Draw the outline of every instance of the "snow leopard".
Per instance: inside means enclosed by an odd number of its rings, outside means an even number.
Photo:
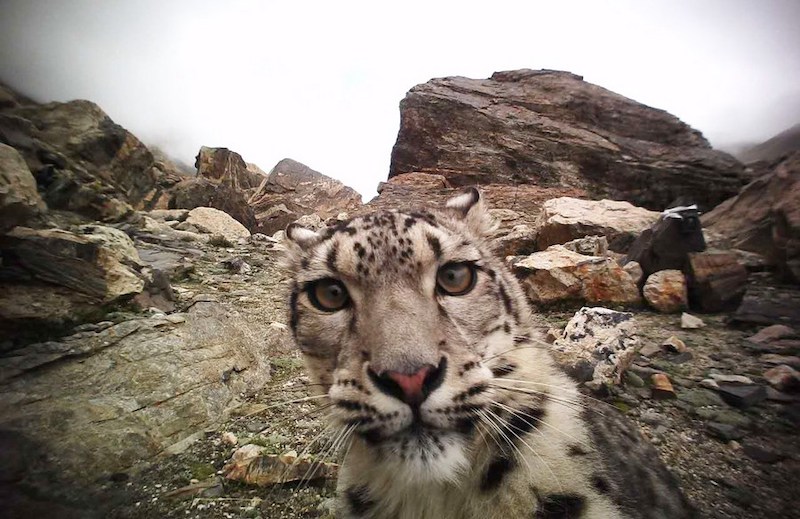
[[[317,232],[292,223],[286,229],[287,264],[290,271],[289,323],[294,340],[304,358],[313,383],[331,404],[330,425],[339,431],[339,444],[346,447],[337,482],[336,517],[352,519],[623,518],[685,518],[697,516],[674,478],[633,425],[611,408],[582,395],[573,381],[557,367],[536,324],[536,317],[516,279],[491,247],[496,226],[478,189],[472,188],[437,208],[381,211],[340,222]]]

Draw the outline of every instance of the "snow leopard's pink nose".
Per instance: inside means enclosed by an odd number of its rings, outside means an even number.
[[[378,375],[370,369],[369,374],[372,381],[381,392],[394,397],[411,406],[419,406],[443,381],[447,363],[444,357],[438,366],[426,365],[411,373],[404,373],[396,371],[386,371]]]
[[[408,403],[422,401],[423,386],[427,375],[430,371],[430,366],[426,366],[414,373],[409,375],[390,371],[385,375],[395,382],[401,389],[404,396],[404,401]]]

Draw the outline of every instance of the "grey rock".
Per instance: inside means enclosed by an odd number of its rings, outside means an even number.
[[[677,398],[680,400],[686,402],[695,407],[716,406],[720,406],[724,405],[724,402],[720,396],[711,391],[704,389],[688,389],[677,392]]]
[[[727,424],[712,422],[708,422],[706,427],[712,435],[725,441],[738,440],[744,436],[743,432],[734,426]]]
[[[741,408],[748,408],[761,402],[767,398],[767,394],[766,390],[763,386],[753,385],[739,385],[727,383],[719,383],[719,394],[728,404]]]

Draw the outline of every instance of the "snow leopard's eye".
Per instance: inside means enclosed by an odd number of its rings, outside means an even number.
[[[312,282],[308,289],[308,293],[310,300],[315,307],[326,312],[335,312],[345,307],[349,301],[349,295],[347,290],[343,284],[339,281],[331,278],[327,278]]]
[[[467,294],[474,288],[477,278],[474,265],[470,263],[448,263],[439,268],[437,275],[437,286],[439,290],[445,294],[452,296],[459,296]]]

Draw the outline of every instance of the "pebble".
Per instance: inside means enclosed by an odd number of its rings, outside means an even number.
[[[685,312],[681,316],[681,328],[686,329],[697,329],[706,326],[702,319],[699,318]]]
[[[763,376],[771,386],[780,391],[790,391],[800,389],[800,372],[787,365],[779,365],[764,372]]]
[[[657,373],[650,376],[652,385],[651,392],[651,397],[655,399],[671,399],[676,397],[675,391],[667,375],[662,373]]]
[[[741,439],[744,435],[739,429],[732,425],[715,422],[707,422],[706,427],[712,435],[727,442],[728,441]]]
[[[641,413],[640,417],[642,421],[650,425],[657,426],[666,424],[666,420],[665,416],[652,409],[647,409]]]
[[[686,351],[687,347],[683,341],[675,336],[671,336],[663,342],[662,342],[661,346],[668,351],[676,353],[682,353]]]
[[[727,403],[733,406],[741,408],[748,408],[761,402],[767,398],[766,387],[754,385],[741,385],[725,383],[719,383],[719,394]]]
[[[764,354],[759,357],[760,361],[765,364],[775,365],[784,364],[792,367],[796,369],[800,369],[800,357],[796,356],[783,355],[777,354],[767,353],[769,354]]]
[[[754,384],[753,380],[748,377],[741,375],[732,375],[726,374],[710,373],[708,377],[719,383],[724,383],[739,384],[750,385]]]
[[[707,389],[718,390],[719,390],[719,386],[715,380],[711,379],[702,379],[699,383],[700,386]]]
[[[750,342],[756,344],[762,344],[789,337],[795,335],[795,331],[791,328],[787,326],[778,324],[777,324],[764,328],[754,335],[746,339]]]
[[[224,432],[221,436],[221,438],[222,442],[228,445],[234,446],[238,444],[238,439],[234,433],[230,432]]]
[[[640,354],[648,357],[652,357],[660,353],[662,350],[661,346],[653,343],[648,343],[643,346],[639,351]]]

